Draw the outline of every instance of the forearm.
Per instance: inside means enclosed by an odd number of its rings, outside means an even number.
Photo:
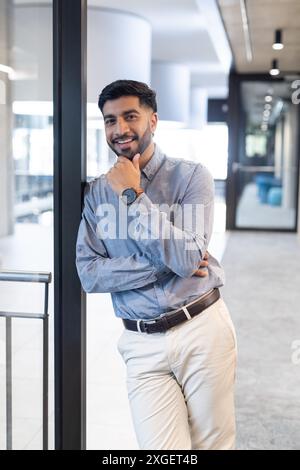
[[[167,219],[166,213],[160,211],[159,208],[152,204],[150,200],[146,195],[142,195],[137,203],[130,210],[131,215],[136,216],[136,224],[139,235],[136,241],[139,249],[157,259],[175,273],[182,277],[191,277],[198,268],[200,263],[207,248],[210,236],[213,208],[199,204],[198,211],[200,211],[198,223],[193,228],[193,223],[185,223],[180,228]]]
[[[79,276],[84,290],[89,293],[116,292],[140,288],[156,281],[160,273],[158,266],[156,267],[145,257],[141,255],[135,254],[128,257],[120,257],[111,259],[100,256],[82,256],[79,247],[76,263]]]

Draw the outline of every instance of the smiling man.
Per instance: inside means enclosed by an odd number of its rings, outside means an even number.
[[[141,105],[140,100],[137,96],[122,96],[114,100],[107,100],[101,108],[103,115],[105,126],[106,136],[108,145],[119,158],[117,163],[109,172],[107,176],[107,180],[115,191],[126,189],[125,181],[127,184],[128,188],[132,187],[136,190],[140,190],[140,169],[143,169],[154,153],[154,143],[152,138],[157,124],[157,112],[152,109],[152,103]],[[116,186],[116,183],[122,175],[120,168],[124,168],[125,172],[121,181],[121,186]],[[131,175],[133,169],[132,165],[128,165],[128,160],[132,161],[137,171],[135,174]],[[130,176],[136,176],[133,181],[129,180]],[[131,186],[128,186],[130,182]]]
[[[141,107],[138,97],[130,96],[124,96],[115,100],[106,102],[103,108],[103,114],[105,125],[107,141],[111,149],[119,156],[123,155],[132,160],[134,156],[138,153],[145,159],[144,151],[149,154],[154,147],[154,143],[151,139],[157,124],[157,113],[146,107]]]
[[[99,107],[103,114],[107,143],[118,158],[115,164],[106,175],[102,175],[87,185],[83,212],[78,234],[76,264],[83,288],[87,292],[111,292],[115,315],[122,319],[125,329],[118,342],[118,348],[127,368],[127,388],[134,426],[141,449],[233,449],[235,444],[234,383],[236,360],[236,341],[234,328],[228,311],[218,289],[223,283],[223,271],[216,258],[207,254],[213,223],[214,189],[212,177],[203,165],[167,157],[153,141],[158,118],[155,92],[143,83],[130,80],[119,80],[104,87],[99,98]],[[113,224],[113,230],[104,230]]]

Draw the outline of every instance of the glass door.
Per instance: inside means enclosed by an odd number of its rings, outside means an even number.
[[[231,170],[234,176],[236,201],[235,224],[236,228],[253,229],[295,230],[296,222],[298,163],[299,159],[298,148],[299,134],[299,116],[298,107],[292,103],[292,81],[287,78],[277,82],[265,81],[242,81],[240,89],[241,93],[241,104],[239,126],[239,142],[235,160],[232,164]]]

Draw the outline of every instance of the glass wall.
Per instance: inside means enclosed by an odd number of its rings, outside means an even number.
[[[87,421],[87,449],[119,449],[121,444],[123,449],[136,449],[137,445],[131,423],[130,413],[127,401],[127,395],[125,375],[125,369],[117,350],[117,342],[123,328],[121,323],[115,316],[111,300],[110,294],[87,294]],[[113,40],[109,31],[105,34],[105,27],[115,28],[119,25],[114,24],[114,16],[108,18],[102,17],[102,9],[93,6],[95,2],[89,0],[88,5],[87,81],[88,85],[87,94],[87,179],[96,178],[107,172],[116,161],[116,157],[108,147],[106,142],[103,119],[97,105],[98,95],[105,84],[112,80],[106,75],[110,73],[111,59],[110,54]],[[131,19],[116,13],[116,20],[120,20],[119,27],[124,27],[123,21]],[[103,70],[103,63],[107,63],[106,74]],[[95,46],[101,43],[101,51]],[[105,11],[104,15],[110,13]]]
[[[292,90],[291,85],[294,78],[287,77],[283,81],[273,82],[250,82],[244,81],[241,85],[242,103],[241,136],[239,146],[239,160],[234,164],[233,171],[237,173],[238,193],[236,220],[237,227],[246,228],[295,229],[296,214],[299,137],[298,132],[299,125],[297,107],[291,102]]]
[[[52,2],[1,0],[0,5],[0,208],[0,270],[35,272],[53,272],[53,183],[52,66]],[[6,331],[6,320],[2,317],[0,321],[0,448],[5,450],[7,443],[7,430],[12,435],[11,443],[12,449],[42,449],[42,407],[43,391],[42,387],[43,343],[42,320],[12,318],[12,387],[8,395],[6,387],[7,372]],[[44,308],[44,291],[42,283],[4,282],[0,283],[0,312],[41,313]],[[53,287],[51,283],[49,301],[50,325],[50,368],[49,447],[53,449],[53,330],[52,326],[53,312]],[[9,394],[11,401],[11,422],[7,428],[8,415],[7,400]]]
[[[120,442],[123,449],[136,449],[137,445],[132,425],[128,404],[125,375],[125,368],[117,351],[116,345],[123,327],[120,320],[116,319],[113,309],[110,294],[87,294],[87,449],[115,449],[120,448]],[[155,142],[170,156],[194,161],[201,162],[210,170],[215,179],[216,194],[214,234],[211,243],[210,250],[216,257],[220,258],[225,246],[225,240],[224,236],[226,215],[225,197],[224,193],[227,174],[227,158],[228,138],[227,125],[221,124],[211,124],[204,127],[202,131],[187,129],[173,129],[169,123],[167,128],[163,122],[155,134]],[[116,156],[107,148],[102,118],[95,104],[93,115],[91,104],[88,104],[87,137],[87,169],[88,179],[94,178],[107,171],[116,162]]]
[[[116,9],[101,9],[98,2],[88,0],[87,88],[87,171],[88,179],[97,178],[116,163],[116,157],[107,146],[101,112],[97,107],[98,96],[104,86],[117,79],[124,78],[143,81],[153,86],[153,70],[154,66],[151,55],[151,26],[149,22],[138,15]],[[110,294],[87,294],[87,449],[134,449],[138,448],[132,424],[127,396],[125,367],[117,349],[118,338],[123,330],[123,323],[115,317]],[[154,139],[164,152],[171,157],[201,162],[209,168],[216,181],[222,182],[218,189],[222,194],[216,205],[216,230],[224,233],[225,225],[224,180],[227,176],[227,149],[228,145],[227,126],[220,124],[205,125],[202,129],[191,129],[180,127],[174,117],[171,123],[166,115],[164,121],[160,120]],[[224,248],[223,240],[211,245],[212,253],[217,256]],[[163,116],[158,102],[158,114]],[[172,75],[172,85],[177,82]],[[200,128],[202,121],[196,121]],[[137,36],[139,40],[138,48],[136,41]],[[120,52],[121,43],[124,52]],[[214,251],[218,244],[218,252]]]

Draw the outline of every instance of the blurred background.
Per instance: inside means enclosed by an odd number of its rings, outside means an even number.
[[[238,449],[297,449],[300,441],[299,404],[300,377],[297,350],[300,346],[299,295],[300,232],[299,219],[299,128],[300,50],[299,1],[293,0],[87,0],[86,11],[87,15],[86,176],[87,181],[108,171],[116,159],[106,144],[103,121],[97,106],[98,94],[107,83],[120,78],[128,78],[146,82],[157,91],[159,122],[154,141],[170,156],[202,163],[212,172],[215,183],[215,221],[210,250],[226,268],[226,285],[222,290],[236,326],[239,346],[239,364],[237,380]],[[48,0],[0,0],[0,271],[54,272],[54,133],[53,90],[56,86],[53,64],[53,2]],[[0,390],[0,448],[39,449],[43,444],[43,322],[32,318],[12,318],[10,334],[11,358],[7,349],[8,330],[5,312],[40,313],[44,307],[44,289],[38,283],[8,282],[0,278]],[[116,350],[116,343],[123,327],[114,315],[109,294],[87,295],[86,378],[86,444],[88,449],[137,449],[127,401],[124,366]],[[52,278],[49,288],[48,446],[53,449],[55,412],[54,397],[55,374],[54,365],[54,283]],[[72,164],[64,170],[72,176]]]

